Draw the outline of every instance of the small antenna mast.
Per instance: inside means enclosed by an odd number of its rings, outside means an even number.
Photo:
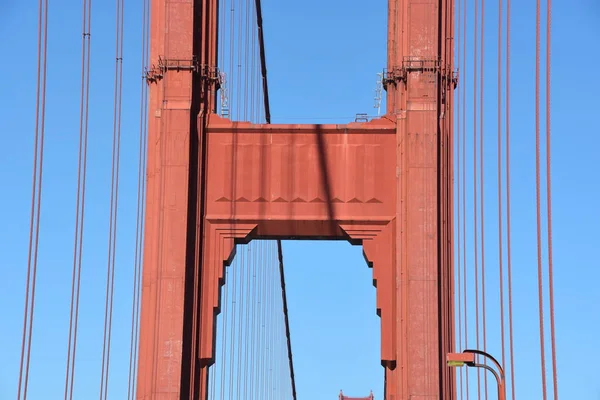
[[[220,84],[220,88],[221,110],[221,116],[224,118],[229,118],[229,107],[228,100],[227,85],[226,76],[225,72],[219,72]]]
[[[378,118],[380,116],[381,106],[383,87],[383,73],[377,73],[377,79],[375,91],[375,99],[374,106],[377,110],[377,114]]]

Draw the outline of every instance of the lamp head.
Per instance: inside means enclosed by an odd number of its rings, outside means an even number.
[[[461,367],[465,365],[469,366],[473,366],[475,363],[475,353],[448,353],[446,361],[449,367]]]

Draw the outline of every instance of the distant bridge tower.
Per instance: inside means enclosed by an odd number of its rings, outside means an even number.
[[[340,392],[338,400],[374,400],[374,396],[372,392],[372,390],[369,396],[365,397],[349,397],[344,395],[342,390]]]

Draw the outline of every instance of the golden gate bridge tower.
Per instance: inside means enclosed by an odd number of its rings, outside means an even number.
[[[390,0],[388,7],[388,58],[383,84],[387,92],[385,115],[367,122],[352,122],[345,125],[295,124],[271,124],[260,3],[257,8],[265,123],[252,123],[218,115],[219,69],[219,0],[182,1],[153,0],[151,16],[148,123],[147,199],[137,398],[207,398],[210,367],[215,361],[215,323],[220,307],[220,293],[224,280],[224,267],[232,261],[235,244],[257,239],[282,240],[292,238],[343,239],[362,246],[377,289],[376,311],[381,319],[381,363],[385,369],[385,399],[450,398],[454,395],[454,374],[445,365],[445,355],[454,349],[452,151],[453,93],[457,80],[453,64],[454,1],[448,0]]]
[[[381,0],[387,7],[387,64],[378,77],[376,93],[377,117],[362,115],[344,124],[272,123],[261,0],[158,0],[143,0],[142,84],[134,284],[127,400],[215,400],[217,390],[243,400],[297,399],[284,266],[282,240],[343,240],[361,248],[376,291],[374,312],[380,319],[379,361],[383,369],[383,400],[452,400],[469,392],[469,375],[455,369],[464,366],[490,370],[498,382],[499,398],[504,400],[508,386],[503,368],[509,367],[511,393],[515,399],[514,377],[510,237],[510,95],[510,1],[498,0],[498,125],[502,125],[502,99],[505,95],[506,159],[502,161],[502,126],[498,127],[498,177],[499,273],[501,358],[487,355],[484,231],[483,61],[485,0],[474,0],[473,131],[473,192],[474,288],[475,325],[477,349],[468,349],[467,297],[466,160],[466,93],[459,66],[466,64],[467,1],[453,0]],[[27,396],[34,305],[41,188],[45,96],[47,0],[39,0],[38,94],[28,269],[18,391],[19,400]],[[78,326],[87,147],[91,0],[83,0],[81,117],[74,250],[64,400],[73,398]],[[117,0],[114,126],[108,258],[100,398],[107,399],[112,326],[116,245],[123,48],[123,0]],[[540,333],[543,392],[546,400],[546,379],[540,161],[540,46],[541,6],[538,0],[536,12],[536,190]],[[555,346],[550,185],[550,27],[547,23],[547,219],[550,331],[554,400],[558,397]],[[506,87],[502,88],[503,1],[506,5]],[[470,385],[488,393],[488,375],[474,374]],[[504,233],[507,238],[507,301],[503,278]],[[348,397],[341,390],[337,400],[374,400],[373,391],[366,397]],[[509,337],[510,359],[505,355],[505,337]],[[225,353],[237,358],[235,364],[224,359]]]

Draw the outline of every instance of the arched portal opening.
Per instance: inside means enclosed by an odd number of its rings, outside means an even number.
[[[299,398],[335,398],[342,387],[346,393],[368,393],[372,389],[377,399],[383,397],[383,372],[380,361],[380,319],[376,314],[376,299],[372,273],[363,255],[361,246],[353,246],[346,241],[323,241],[297,240],[283,242],[284,271],[296,387]],[[254,240],[246,244],[237,244],[233,260],[225,270],[225,284],[221,290],[220,313],[217,318],[215,362],[209,373],[209,399],[258,399],[262,398],[291,399],[291,384],[279,262],[276,240]]]

